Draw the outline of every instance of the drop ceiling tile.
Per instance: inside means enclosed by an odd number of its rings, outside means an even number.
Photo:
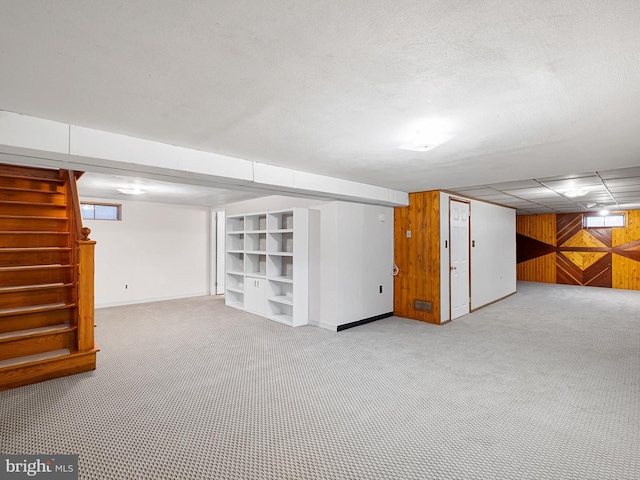
[[[600,171],[598,171],[599,176],[605,180],[610,179],[622,179],[632,177],[640,177],[640,166],[619,169]]]
[[[608,179],[604,182],[608,188],[624,186],[631,185],[636,185],[640,187],[640,177],[628,177],[626,178]]]
[[[488,195],[493,195],[501,193],[495,189],[484,187],[480,187],[470,188],[467,189],[449,189],[447,190],[455,193],[459,193],[460,195],[478,198]]]
[[[535,179],[540,182],[554,181],[565,180],[578,179],[592,177],[596,176],[594,172],[583,172],[583,173],[563,175],[557,176],[553,176],[541,178]]]
[[[599,177],[594,175],[594,176],[579,178],[563,180],[543,181],[544,185],[555,190],[578,188],[584,187],[601,186],[603,185]]]
[[[636,185],[628,185],[624,186],[610,187],[609,190],[612,194],[621,193],[640,193],[640,186]]]
[[[522,181],[504,182],[487,185],[498,190],[504,191],[507,190],[527,188],[533,188],[540,187],[540,185],[537,181],[533,180],[520,180]]]
[[[535,195],[548,196],[554,192],[545,187],[539,186],[535,188],[528,188],[508,190],[504,190],[505,193],[516,196],[520,197],[537,196]]]

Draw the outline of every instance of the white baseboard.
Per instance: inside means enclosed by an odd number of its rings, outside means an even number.
[[[173,296],[169,296],[153,298],[138,299],[134,300],[102,303],[96,303],[95,307],[96,309],[138,304],[158,302],[162,301],[193,297],[206,296],[210,295],[209,292],[199,292],[195,293]]]

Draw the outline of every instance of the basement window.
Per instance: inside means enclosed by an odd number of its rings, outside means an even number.
[[[121,220],[121,215],[122,205],[118,204],[87,203],[86,203],[81,201],[81,210],[82,218],[86,220]]]
[[[626,215],[623,213],[614,213],[616,214],[602,215],[584,215],[584,228],[622,228],[626,226]]]

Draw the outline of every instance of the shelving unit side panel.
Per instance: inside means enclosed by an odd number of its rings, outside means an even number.
[[[308,322],[308,300],[309,290],[308,286],[309,272],[309,254],[308,250],[309,246],[309,210],[301,208],[293,208],[293,242],[294,246],[293,267],[293,326],[306,325]]]

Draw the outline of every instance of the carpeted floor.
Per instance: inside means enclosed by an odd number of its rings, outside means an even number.
[[[525,283],[518,283],[519,294],[441,327],[394,317],[337,333],[310,327],[292,328],[224,307],[221,298],[205,297],[97,310],[97,340],[101,348],[97,371],[0,393],[0,453],[79,453],[81,479],[94,479],[632,479],[640,479],[640,292]]]

